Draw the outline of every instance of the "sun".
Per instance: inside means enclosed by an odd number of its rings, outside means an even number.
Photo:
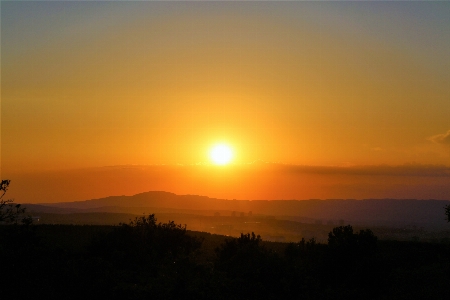
[[[233,157],[233,152],[230,146],[229,146],[225,144],[217,144],[212,147],[210,151],[210,157],[213,163],[217,165],[225,165],[231,162],[231,161]]]

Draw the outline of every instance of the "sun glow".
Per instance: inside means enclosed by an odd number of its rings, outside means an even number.
[[[225,165],[231,162],[231,161],[233,157],[233,152],[230,146],[229,146],[225,144],[217,144],[212,147],[210,151],[210,158],[214,164],[219,165]]]

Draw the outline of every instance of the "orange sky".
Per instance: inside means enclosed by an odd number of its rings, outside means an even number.
[[[234,148],[234,165],[246,165],[255,161],[283,163],[287,165],[334,166],[402,165],[407,164],[450,166],[450,19],[450,4],[446,2],[339,2],[335,3],[283,2],[1,2],[2,43],[1,176],[7,178],[19,173],[38,172],[123,165],[192,165],[209,163],[208,150],[216,142],[226,142]],[[225,195],[235,199],[245,195],[264,199],[263,193],[219,192],[225,185],[213,187],[199,189],[208,196]],[[150,188],[172,191],[185,191],[177,180]],[[276,192],[265,191],[272,199],[297,194],[277,187]],[[314,178],[318,187],[327,185],[327,177]],[[322,198],[319,188],[316,193],[305,193],[312,198]],[[285,189],[294,189],[296,179],[292,179]],[[287,179],[281,175],[273,179],[280,182]],[[212,169],[209,176],[220,176]]]
[[[11,184],[7,195],[23,203],[78,201],[117,195],[132,195],[146,191],[158,190],[167,191],[182,195],[186,194],[205,195],[213,198],[249,200],[306,199],[365,199],[369,198],[450,199],[450,168],[442,166],[409,165],[397,166],[368,166],[346,167],[300,166],[256,162],[252,164],[223,167],[208,165],[154,165],[116,166],[70,170],[10,174]]]

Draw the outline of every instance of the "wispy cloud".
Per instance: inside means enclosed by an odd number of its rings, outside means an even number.
[[[447,132],[443,134],[438,134],[430,137],[427,139],[433,142],[438,144],[442,144],[450,146],[450,130],[447,131]]]
[[[321,166],[295,165],[271,163],[264,163],[259,165],[254,165],[253,171],[262,173],[266,172],[270,172],[273,174],[290,174],[294,176],[304,174],[328,175],[373,176],[392,176],[415,177],[450,177],[450,167],[443,165],[403,164],[404,165],[365,165],[344,167],[338,166]]]

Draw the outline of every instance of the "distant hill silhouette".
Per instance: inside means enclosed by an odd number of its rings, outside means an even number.
[[[104,198],[72,202],[50,203],[43,203],[39,205],[25,205],[31,210],[63,213],[68,212],[107,212],[148,213],[157,211],[174,212],[185,212],[210,215],[213,211],[241,212],[272,216],[304,222],[306,220],[326,223],[329,220],[344,220],[344,223],[396,226],[414,225],[418,226],[447,228],[443,206],[450,204],[449,200],[379,199],[371,199],[357,200],[351,199],[301,200],[232,200],[218,199],[195,195],[179,195],[162,191],[151,191],[130,196],[112,196]]]

